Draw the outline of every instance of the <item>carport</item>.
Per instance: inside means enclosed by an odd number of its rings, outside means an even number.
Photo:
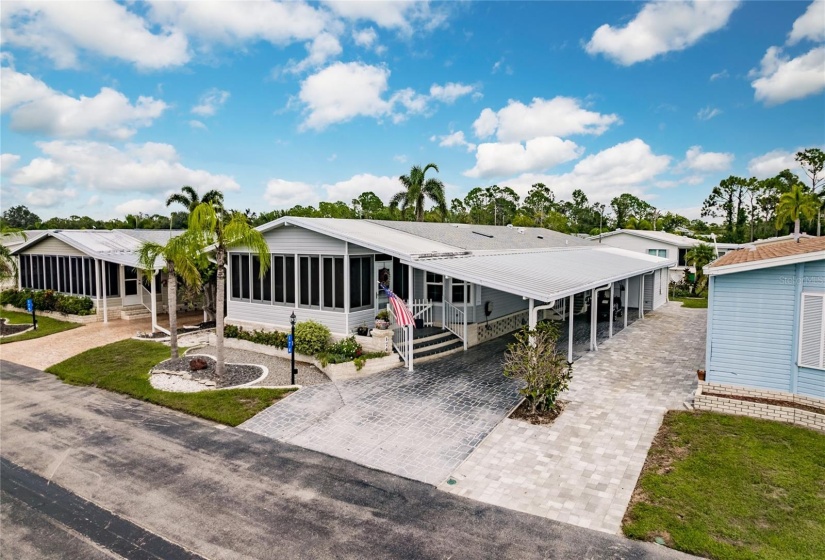
[[[449,257],[421,258],[404,262],[411,270],[416,269],[462,282],[465,290],[472,286],[481,286],[521,297],[527,304],[527,323],[532,330],[541,319],[567,321],[568,335],[568,361],[573,361],[573,334],[577,315],[590,313],[590,351],[598,350],[597,332],[599,296],[607,291],[610,304],[619,295],[623,327],[627,326],[629,309],[636,307],[638,318],[643,318],[645,312],[655,309],[667,301],[667,271],[674,261],[621,249],[603,247],[565,247],[537,250],[497,252],[478,251],[472,254]],[[464,326],[453,331],[466,342],[468,315],[465,309],[459,310]],[[614,335],[614,313],[609,312],[609,338]],[[411,358],[407,366],[412,368]]]

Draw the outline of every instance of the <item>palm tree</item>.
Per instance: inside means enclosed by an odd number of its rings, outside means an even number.
[[[402,175],[399,179],[405,189],[392,197],[390,203],[392,211],[400,205],[402,214],[406,214],[406,210],[410,207],[414,208],[416,221],[423,221],[425,198],[429,198],[436,206],[442,218],[442,221],[446,220],[448,210],[445,199],[444,186],[440,180],[432,178],[425,179],[426,172],[431,168],[438,172],[437,164],[429,163],[423,169],[419,166],[412,166],[409,175]]]
[[[688,263],[692,263],[696,270],[694,283],[692,287],[694,296],[702,291],[702,281],[704,277],[703,268],[708,264],[713,261],[716,257],[714,249],[711,245],[704,243],[700,243],[686,252],[685,259]]]
[[[228,217],[222,209],[216,211],[213,204],[203,202],[195,208],[190,217],[188,231],[197,241],[200,246],[214,252],[217,269],[216,322],[216,377],[221,380],[224,373],[224,309],[226,274],[225,268],[229,249],[233,247],[244,248],[260,258],[260,277],[264,276],[269,267],[270,259],[269,247],[261,233],[249,224],[245,215],[238,212],[232,212]]]
[[[201,203],[208,203],[220,207],[223,205],[223,192],[216,190],[207,191],[201,199],[196,190],[190,186],[186,185],[181,188],[181,193],[176,193],[169,196],[166,201],[167,207],[174,203],[180,204],[186,208],[189,213],[193,212],[195,208]]]
[[[10,249],[5,245],[0,242],[0,281],[4,281],[12,278],[16,278],[18,272],[16,260],[12,255]],[[28,240],[25,232],[16,228],[10,228],[4,224],[0,224],[0,236],[10,236],[17,235],[21,236],[23,241]]]
[[[178,358],[177,329],[177,281],[179,277],[187,285],[197,288],[201,286],[201,276],[198,264],[201,255],[197,240],[191,233],[187,232],[182,235],[170,238],[168,242],[164,245],[148,241],[142,243],[138,252],[140,267],[153,276],[156,261],[159,257],[165,261],[165,268],[168,274],[168,307],[171,354],[172,359]]]
[[[813,193],[805,190],[802,184],[797,183],[787,192],[781,195],[776,210],[776,225],[777,229],[781,228],[789,221],[794,221],[794,238],[798,241],[800,234],[800,225],[801,217],[811,220],[817,216],[821,203],[817,196]]]

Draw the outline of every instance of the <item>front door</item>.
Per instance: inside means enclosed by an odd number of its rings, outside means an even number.
[[[387,304],[389,303],[388,298],[384,290],[380,289],[379,283],[391,288],[392,261],[383,261],[375,260],[375,278],[376,296],[375,300],[376,304],[376,312],[382,309],[386,309]]]
[[[139,288],[140,284],[140,274],[139,270],[133,267],[123,266],[124,276],[123,306],[142,304],[142,300]]]

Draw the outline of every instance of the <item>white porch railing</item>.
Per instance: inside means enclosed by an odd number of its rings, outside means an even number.
[[[444,317],[443,322],[443,326],[462,340],[466,340],[465,331],[465,315],[463,309],[458,307],[447,301],[443,301],[443,311]]]
[[[143,283],[139,283],[140,288],[141,292],[141,302],[146,308],[151,310],[152,296],[151,292],[146,287]]]
[[[389,313],[390,321],[390,328],[393,332],[392,343],[393,347],[401,357],[407,367],[410,368],[410,361],[412,357],[412,342],[411,327],[406,326],[402,326],[397,323],[396,317],[390,304],[388,304],[387,309]]]
[[[412,309],[412,314],[415,319],[421,319],[423,327],[433,327],[433,307],[432,300],[413,300]]]

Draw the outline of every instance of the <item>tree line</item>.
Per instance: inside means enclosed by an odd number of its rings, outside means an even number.
[[[713,232],[721,242],[741,243],[791,232],[797,223],[801,232],[820,234],[822,201],[825,196],[825,152],[812,148],[798,152],[795,157],[807,176],[805,181],[788,169],[769,179],[745,178],[731,175],[714,187],[702,205],[701,218],[692,220],[673,212],[663,211],[629,192],[613,197],[609,205],[590,201],[583,189],[575,189],[570,200],[557,199],[552,190],[543,183],[533,184],[523,199],[511,187],[495,185],[473,188],[462,198],[454,198],[447,203],[443,182],[427,175],[429,171],[438,172],[437,165],[413,166],[409,173],[399,178],[399,190],[386,205],[374,192],[365,192],[350,201],[320,202],[317,206],[297,205],[292,208],[259,213],[248,209],[240,212],[253,227],[286,216],[389,220],[407,220],[495,225],[538,226],[562,232],[594,235],[618,228],[662,231],[707,236]],[[213,190],[200,197],[194,188],[186,186],[166,200],[167,206],[183,206],[185,211],[174,211],[168,216],[131,214],[122,219],[97,220],[87,217],[52,218],[43,222],[24,205],[10,208],[2,214],[2,223],[6,228],[29,229],[186,229],[190,211],[202,202],[223,204],[223,194]]]

